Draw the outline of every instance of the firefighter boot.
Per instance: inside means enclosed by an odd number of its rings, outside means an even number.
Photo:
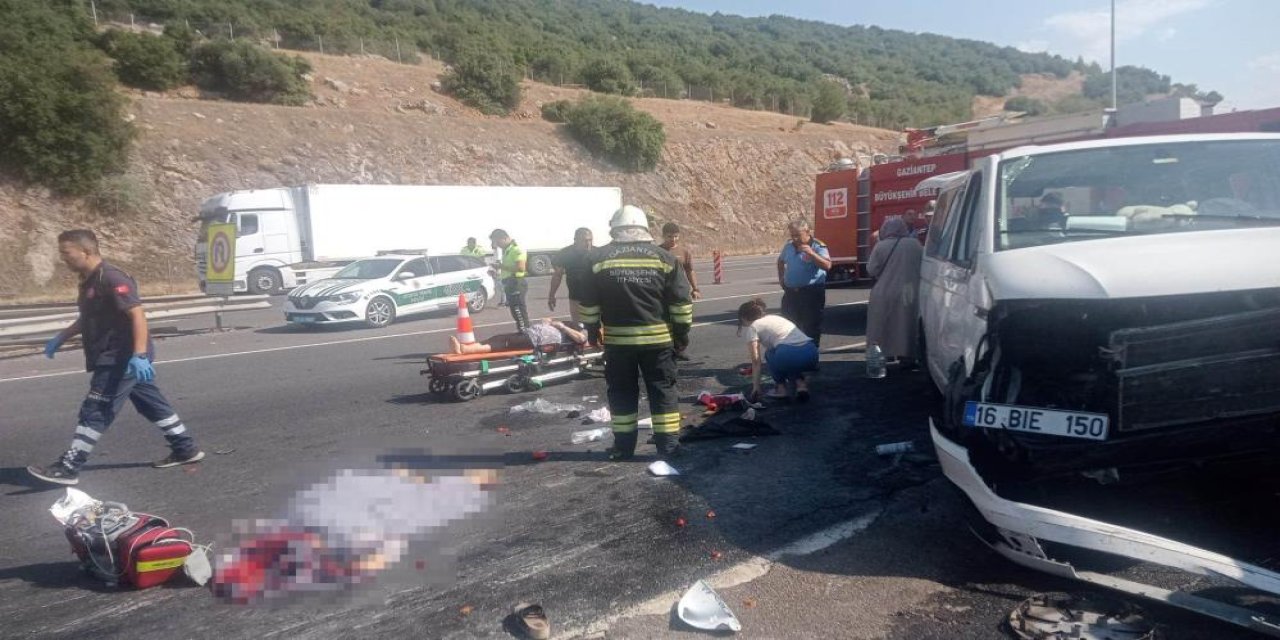
[[[624,461],[633,458],[637,443],[638,434],[634,431],[623,433],[614,432],[613,436],[613,446],[608,451],[608,456],[611,461]]]
[[[675,458],[680,457],[682,451],[679,443],[678,434],[655,434],[653,438],[658,457],[663,460],[669,460]]]

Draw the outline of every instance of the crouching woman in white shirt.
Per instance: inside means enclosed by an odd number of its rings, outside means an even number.
[[[819,357],[818,350],[813,340],[798,329],[794,323],[781,316],[766,313],[766,304],[762,299],[756,298],[740,306],[738,313],[740,336],[744,328],[752,367],[752,398],[758,398],[761,393],[761,380],[762,360],[767,362],[770,374],[776,384],[776,389],[765,396],[774,399],[788,399],[790,383],[794,383],[796,401],[807,402],[810,396],[805,373],[817,370]]]

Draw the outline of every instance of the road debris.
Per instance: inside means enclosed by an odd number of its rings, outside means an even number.
[[[718,438],[736,438],[777,435],[781,433],[765,422],[757,420],[749,420],[739,417],[732,418],[708,420],[695,427],[688,427],[680,431],[680,442],[686,442]]]
[[[535,640],[547,640],[550,636],[550,626],[549,619],[541,605],[521,602],[513,608],[513,615],[523,636]]]
[[[1059,639],[1102,640],[1149,640],[1155,638],[1155,626],[1140,608],[1124,601],[1096,594],[1037,594],[1019,604],[1009,615],[1009,627],[1018,638],[1025,640],[1055,640]]]
[[[465,616],[469,616],[474,610],[474,606],[470,605],[465,605],[460,607],[459,611],[460,615]]]
[[[682,528],[687,525],[687,521],[682,517],[678,517],[675,522],[676,526]]]
[[[549,457],[549,453],[544,450],[536,450],[532,452],[532,459],[538,461],[546,461]]]
[[[713,519],[715,518],[717,514],[714,510],[710,510],[706,513],[706,517],[709,519]]]
[[[752,443],[736,443],[730,448],[738,450],[748,451],[757,447],[759,445]]]
[[[218,449],[214,451],[214,455],[227,455],[236,451],[234,448],[226,448],[224,449]]]
[[[652,463],[648,466],[648,470],[652,475],[660,477],[673,476],[681,475],[677,470],[666,462],[661,460],[659,460]]]
[[[577,404],[565,404],[549,402],[541,398],[529,401],[514,406],[510,408],[509,412],[513,414],[518,413],[527,413],[554,414],[562,412],[584,411],[585,407]]]
[[[876,446],[875,451],[877,455],[884,456],[911,452],[915,450],[913,441],[901,441],[903,442],[887,443]]]
[[[612,415],[607,407],[602,407],[588,412],[585,418],[591,423],[607,423],[611,421]]]
[[[677,605],[677,615],[686,624],[696,629],[712,631],[727,631],[736,632],[742,629],[741,623],[720,597],[705,581],[699,580],[682,596]]]
[[[601,439],[611,431],[608,427],[599,427],[599,428],[574,432],[571,437],[571,444],[581,444],[603,440]]]

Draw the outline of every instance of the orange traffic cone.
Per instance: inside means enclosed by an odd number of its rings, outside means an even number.
[[[472,321],[470,317],[465,294],[459,294],[458,301],[457,330],[456,328],[457,339],[460,344],[471,344],[476,342]]]

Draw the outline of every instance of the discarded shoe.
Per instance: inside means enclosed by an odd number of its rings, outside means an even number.
[[[536,640],[547,640],[550,636],[550,624],[543,608],[539,604],[520,603],[515,606],[513,611],[521,631],[529,638]]]

